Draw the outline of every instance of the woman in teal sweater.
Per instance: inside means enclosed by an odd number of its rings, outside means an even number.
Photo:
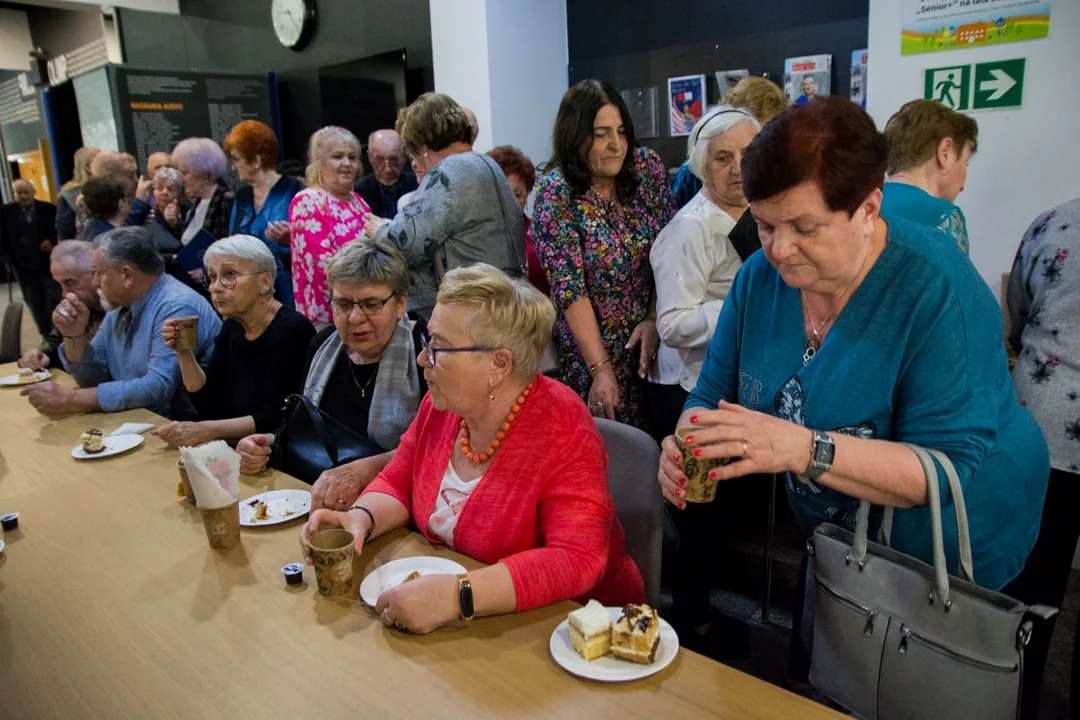
[[[891,545],[930,563],[931,545],[926,476],[906,442],[944,451],[957,467],[967,505],[976,583],[998,590],[1019,572],[1036,539],[1049,470],[1047,446],[1037,425],[1015,398],[1007,368],[1000,311],[988,287],[955,244],[942,242],[933,228],[899,219],[886,223],[880,216],[886,153],[885,141],[863,109],[842,98],[824,98],[789,110],[765,127],[749,148],[742,165],[744,190],[758,224],[763,246],[741,269],[727,298],[698,381],[679,423],[701,428],[693,436],[696,457],[736,459],[713,473],[721,480],[757,473],[786,473],[789,500],[805,533],[824,521],[852,528],[859,500],[897,507]],[[685,507],[677,444],[667,437],[659,474],[664,495],[678,507]],[[957,545],[954,514],[947,485],[942,479],[943,520],[950,571],[956,573]]]

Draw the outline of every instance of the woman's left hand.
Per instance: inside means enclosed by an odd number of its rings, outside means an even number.
[[[810,430],[797,424],[721,400],[718,410],[701,410],[689,419],[692,424],[701,428],[693,433],[694,455],[701,459],[734,459],[731,463],[710,472],[715,479],[722,481],[753,474],[768,474],[784,472],[803,473],[808,468],[813,435]]]
[[[268,224],[265,232],[267,239],[278,244],[288,246],[291,233],[291,227],[289,223],[284,221],[276,221]]]
[[[626,346],[628,350],[640,344],[638,376],[644,379],[655,362],[659,342],[659,338],[655,322],[649,318],[637,324]]]
[[[378,598],[375,610],[386,625],[418,634],[426,634],[441,627],[452,624],[460,618],[459,595],[459,584],[456,576],[448,574],[436,574],[424,576],[383,591]]]
[[[195,446],[208,442],[213,439],[200,427],[200,423],[187,421],[173,421],[154,428],[150,433],[166,442],[170,447]]]
[[[374,239],[378,230],[384,225],[388,223],[388,220],[375,215],[372,213],[366,213],[364,217],[364,226],[363,231],[365,236],[369,239]]]

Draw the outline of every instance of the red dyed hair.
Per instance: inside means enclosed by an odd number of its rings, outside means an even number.
[[[777,195],[809,180],[817,183],[830,210],[837,212],[842,210],[852,215],[874,189],[882,188],[888,156],[887,142],[866,111],[846,98],[837,96],[824,96],[800,106],[793,106],[766,124],[752,142],[741,163],[744,194],[751,203]]]
[[[227,154],[235,153],[249,162],[257,157],[263,169],[271,170],[276,167],[278,154],[278,140],[272,129],[262,122],[250,119],[242,121],[233,127],[222,143],[222,147]]]
[[[524,181],[527,191],[531,191],[535,182],[535,167],[529,158],[518,148],[508,145],[502,145],[494,148],[487,153],[500,167],[508,178],[512,173],[517,175]]]

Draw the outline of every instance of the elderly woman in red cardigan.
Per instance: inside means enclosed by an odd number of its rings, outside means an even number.
[[[463,575],[428,575],[383,592],[376,608],[384,621],[420,634],[478,616],[528,610],[564,600],[594,598],[607,605],[645,601],[644,585],[638,568],[624,550],[625,540],[607,487],[605,450],[594,422],[579,396],[567,387],[537,373],[538,362],[555,320],[552,302],[526,283],[511,279],[487,264],[451,270],[442,282],[428,329],[431,334],[418,358],[430,390],[390,463],[346,512],[316,510],[301,531],[301,546],[310,563],[309,536],[320,529],[340,525],[355,534],[357,554],[366,540],[410,523],[431,542],[442,543],[489,566]],[[473,608],[460,606],[466,584],[471,592]]]

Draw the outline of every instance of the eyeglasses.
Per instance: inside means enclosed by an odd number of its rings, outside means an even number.
[[[389,166],[396,166],[404,164],[404,159],[401,155],[387,156],[381,156],[368,154],[368,158],[371,164],[376,167]]]
[[[258,272],[248,273],[238,273],[234,271],[228,270],[219,275],[209,273],[205,273],[203,281],[203,286],[208,290],[216,281],[225,289],[235,289],[239,277],[263,274]]]
[[[436,357],[437,353],[487,352],[493,352],[499,348],[491,347],[477,346],[469,347],[432,347],[430,336],[425,333],[421,333],[421,354],[424,358],[424,362],[428,367],[433,368],[437,367]]]
[[[384,299],[379,299],[369,298],[356,301],[340,297],[332,298],[331,303],[334,313],[343,316],[350,316],[355,308],[359,308],[362,314],[366,316],[376,316],[382,313],[386,303],[397,295],[393,293]]]

